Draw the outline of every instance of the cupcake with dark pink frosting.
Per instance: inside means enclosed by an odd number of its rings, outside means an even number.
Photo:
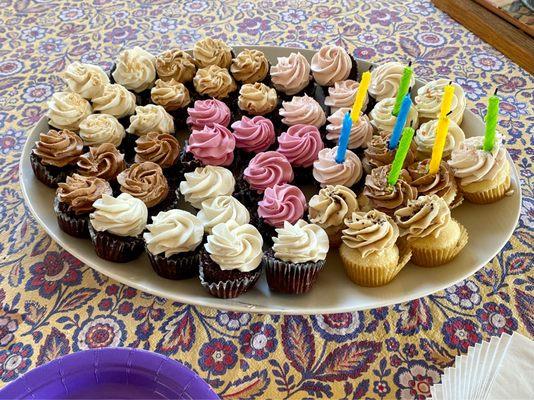
[[[255,116],[251,118],[244,116],[239,120],[234,122],[231,126],[236,143],[236,148],[241,150],[246,153],[252,154],[265,151],[271,147],[275,142],[276,138],[274,126],[272,121],[262,116]]]
[[[350,188],[355,186],[360,180],[363,174],[363,170],[361,162],[358,156],[350,150],[346,151],[344,163],[337,163],[336,158],[338,147],[331,148],[326,148],[320,151],[318,155],[318,159],[313,163],[313,178],[318,182],[321,187],[325,187],[329,185],[342,185]]]
[[[300,96],[306,93],[310,95],[313,94],[313,82],[311,74],[311,68],[309,62],[302,54],[298,53],[292,53],[287,57],[278,57],[277,64],[272,66],[270,69],[271,82],[282,98],[288,99],[292,96]]]
[[[224,102],[214,99],[210,99],[206,100],[199,100],[195,101],[194,106],[187,109],[188,114],[187,123],[190,126],[191,130],[200,130],[206,126],[211,127],[216,123],[225,127],[229,126],[231,118],[231,112],[228,106]]]
[[[367,115],[362,114],[358,120],[358,122],[351,125],[348,148],[352,150],[367,148],[367,144],[372,138],[374,129]],[[346,113],[351,111],[350,108],[340,108],[327,118],[328,124],[326,127],[326,141],[328,145],[334,146],[338,144],[341,131],[343,124],[343,120]]]

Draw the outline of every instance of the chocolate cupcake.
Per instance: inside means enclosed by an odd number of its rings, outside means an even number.
[[[207,100],[199,100],[195,101],[193,107],[187,109],[188,116],[186,121],[191,130],[201,130],[206,126],[211,127],[216,123],[225,127],[228,127],[230,123],[232,114],[228,106],[222,101],[214,99],[209,99]]]
[[[82,97],[89,100],[100,96],[103,92],[105,85],[109,83],[109,78],[105,71],[100,67],[96,65],[73,62],[60,74],[62,79],[65,81],[70,91],[78,94]]]
[[[363,170],[361,162],[358,156],[350,150],[346,150],[345,159],[343,163],[337,163],[336,158],[338,147],[331,148],[326,148],[320,151],[317,159],[313,164],[313,178],[318,182],[321,187],[325,187],[329,185],[341,185],[352,188],[359,182],[363,175]]]
[[[371,106],[387,98],[396,98],[405,67],[406,66],[398,62],[388,62],[378,66],[371,71],[371,80],[368,91],[371,101]],[[413,87],[415,83],[415,76],[412,74],[409,87]]]
[[[110,143],[117,147],[120,147],[126,134],[125,129],[114,116],[107,114],[91,114],[82,121],[79,126],[79,135],[82,139],[85,146],[98,146],[104,143]]]
[[[34,173],[37,179],[46,185],[52,188],[56,188],[59,182],[65,181],[67,176],[74,172],[76,163],[83,152],[83,142],[81,138],[73,132],[68,130],[50,130],[46,133],[41,133],[39,139],[36,143],[30,155],[30,162]]]
[[[311,68],[309,62],[302,54],[298,53],[292,53],[287,57],[278,57],[277,64],[272,66],[270,69],[271,82],[280,95],[283,100],[288,100],[293,96],[301,96],[305,94],[313,95],[314,91],[314,86],[311,74]]]
[[[250,214],[247,208],[237,199],[229,195],[222,195],[204,200],[201,204],[201,208],[196,216],[202,224],[206,233],[211,234],[213,229],[216,225],[230,221],[234,221],[239,225],[249,224],[250,220]]]
[[[48,122],[49,126],[59,129],[64,129],[76,132],[79,128],[81,122],[93,112],[90,104],[88,101],[78,94],[73,92],[55,92],[47,103],[48,107],[48,110],[46,114],[49,120]]]
[[[270,66],[267,58],[263,52],[253,49],[245,49],[234,58],[230,67],[230,71],[235,80],[241,84],[252,84],[258,82],[263,82],[268,81],[268,74]]]
[[[124,50],[119,53],[112,76],[115,82],[121,84],[129,90],[137,93],[140,104],[147,104],[150,98],[150,89],[154,84],[156,78],[155,57],[145,50],[137,46],[133,48]]]
[[[175,125],[180,126],[185,126],[187,111],[186,107],[190,104],[191,100],[189,91],[184,84],[178,82],[173,79],[166,81],[159,79],[155,81],[155,85],[151,90],[151,99],[154,104],[162,106],[166,111],[172,115],[175,121]]]
[[[98,97],[94,97],[92,100],[93,111],[96,113],[108,114],[116,117],[124,128],[129,127],[129,116],[135,114],[136,104],[136,99],[135,94],[129,91],[123,86],[119,84],[108,84],[104,86],[102,93]]]
[[[339,82],[335,82],[333,86],[328,87],[328,94],[324,100],[324,105],[329,108],[327,110],[327,115],[331,115],[341,108],[347,108],[351,109],[353,105],[360,83],[354,80],[348,79]],[[368,95],[366,95],[362,108],[365,114],[368,103]]]
[[[354,150],[367,148],[367,144],[372,138],[374,129],[367,115],[361,114],[357,122],[352,124],[349,138],[348,149]],[[329,123],[326,127],[326,134],[325,138],[328,146],[335,146],[339,143],[339,138],[343,124],[343,120],[346,113],[351,111],[350,108],[340,108],[327,118]]]
[[[194,207],[200,210],[202,201],[222,195],[232,195],[235,188],[235,179],[231,171],[222,167],[208,165],[207,167],[196,168],[193,172],[185,173],[184,180],[180,183],[179,188],[180,193],[184,196],[184,199]]]
[[[227,69],[222,68],[215,65],[212,65],[198,70],[193,80],[193,84],[196,91],[199,95],[201,99],[214,98],[222,101],[233,108],[236,96],[237,85]]]
[[[295,96],[289,101],[282,101],[282,107],[279,112],[283,126],[288,127],[301,124],[312,125],[319,129],[320,129],[326,124],[326,116],[324,111],[318,102],[305,94],[301,97]]]
[[[369,115],[372,124],[378,133],[386,132],[391,134],[398,118],[393,116],[392,113],[395,102],[395,98],[387,98],[378,102],[371,111]],[[406,126],[410,126],[417,130],[418,124],[418,114],[416,108],[412,106],[409,111]]]
[[[112,189],[108,182],[102,179],[95,177],[86,177],[76,174],[67,177],[66,182],[59,182],[54,203],[54,209],[60,229],[72,236],[83,238],[89,237],[88,225],[89,221],[89,213],[94,211],[93,203],[104,195],[112,195]]]
[[[89,231],[92,243],[98,256],[108,261],[124,263],[131,261],[139,257],[144,252],[144,241],[142,235],[147,223],[148,215],[147,207],[144,202],[126,193],[122,193],[117,197],[113,197],[105,194],[93,203],[95,210],[90,216]]]
[[[207,37],[197,42],[196,42],[193,48],[193,56],[197,65],[201,68],[212,66],[216,66],[227,69],[230,68],[233,56],[231,48],[224,43],[221,39],[214,39],[210,37]]]
[[[373,136],[367,144],[367,147],[364,151],[364,155],[362,161],[363,167],[366,173],[368,174],[375,168],[391,164],[393,161],[396,153],[396,149],[392,150],[389,149],[389,141],[391,134],[383,131],[381,134]],[[415,161],[415,146],[414,141],[412,141],[406,157],[403,164],[403,169],[410,165]]]
[[[191,83],[196,73],[197,67],[195,61],[191,55],[184,51],[177,49],[170,49],[158,55],[155,60],[155,65],[158,78],[164,81],[169,81],[173,80],[187,85]]]
[[[118,151],[116,147],[110,143],[103,143],[102,145],[90,147],[88,152],[80,156],[77,162],[78,172],[82,176],[99,178],[109,182],[113,190],[118,192],[119,186],[116,178],[120,172],[127,168],[124,159],[124,155]]]
[[[146,251],[152,266],[156,273],[164,278],[177,280],[188,279],[198,276],[199,264],[199,255],[204,233],[201,221],[195,215],[183,210],[174,209],[158,213],[152,219],[152,223],[146,226],[147,230],[143,235],[146,246]]]
[[[240,114],[243,116],[253,117],[258,115],[263,116],[273,121],[275,125],[279,126],[277,106],[278,106],[278,97],[275,89],[271,88],[260,82],[252,84],[244,84],[240,89],[237,103]]]
[[[256,153],[266,151],[274,146],[276,139],[276,134],[272,121],[262,116],[257,116],[250,118],[244,116],[239,120],[234,122],[231,126],[233,135],[236,142],[236,155],[242,165],[249,161]]]
[[[293,224],[286,221],[283,228],[276,229],[276,235],[273,239],[274,243],[272,248],[265,253],[262,260],[262,265],[266,272],[267,281],[270,289],[275,292],[290,294],[302,294],[311,290],[326,262],[326,258],[329,248],[329,240],[325,231],[317,225],[308,223],[302,219]]]
[[[201,284],[211,295],[221,298],[235,298],[252,288],[261,275],[261,267],[263,239],[255,227],[249,224],[239,225],[234,220],[216,225],[207,239],[205,246],[205,250],[200,253],[200,269],[199,273]]]

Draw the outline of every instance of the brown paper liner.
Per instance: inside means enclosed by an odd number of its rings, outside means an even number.
[[[341,236],[342,238],[342,231],[340,228],[340,230],[334,233],[328,233],[329,243],[330,249],[337,248],[339,248],[341,245],[342,241]]]
[[[456,221],[461,229],[460,237],[456,245],[447,249],[424,249],[412,248],[412,260],[413,264],[423,267],[433,267],[445,264],[451,260],[464,248],[468,241],[468,233],[465,227]]]
[[[53,207],[57,218],[58,225],[61,230],[72,236],[80,238],[89,238],[89,232],[88,228],[89,222],[89,214],[77,215],[74,212],[68,211],[68,205],[60,202],[57,196],[54,199],[54,203]]]
[[[471,193],[463,192],[464,197],[470,202],[477,204],[489,204],[497,201],[505,197],[511,185],[510,175],[508,175],[505,180],[502,184],[494,188],[484,191]]]
[[[89,225],[89,234],[97,255],[106,260],[114,262],[123,263],[131,261],[138,258],[144,252],[144,241],[142,236],[134,237],[123,237],[106,232],[100,232],[95,230],[90,222]]]
[[[147,253],[151,264],[154,270],[158,275],[168,279],[179,280],[189,279],[198,276],[199,272],[199,253],[198,249],[190,252],[176,254],[170,257],[165,257],[164,253],[156,255],[152,254],[145,245],[146,254]]]
[[[376,287],[385,285],[393,280],[395,277],[409,261],[412,255],[411,250],[400,242],[398,245],[399,249],[399,259],[397,265],[385,265],[378,267],[370,267],[366,265],[360,265],[353,262],[350,258],[350,251],[351,249],[344,245],[340,246],[340,255],[342,259],[347,276],[351,279],[351,281],[361,286],[370,287]]]

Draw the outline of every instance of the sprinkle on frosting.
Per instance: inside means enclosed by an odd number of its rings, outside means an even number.
[[[386,98],[396,98],[402,76],[404,71],[405,65],[398,62],[389,62],[382,64],[372,70],[371,75],[371,81],[369,87],[369,94],[377,100],[375,101],[380,101]],[[415,78],[413,73],[410,82],[410,88],[415,84]]]
[[[232,195],[235,188],[235,179],[231,171],[222,167],[208,165],[200,168],[196,168],[194,172],[184,173],[185,180],[181,182],[179,188],[186,201],[190,203],[194,208],[200,209],[203,201],[221,195]]]
[[[206,100],[197,100],[192,108],[187,108],[188,115],[187,122],[193,130],[200,130],[206,126],[212,127],[214,123],[216,123],[228,128],[231,117],[231,112],[228,106],[222,101],[214,99],[208,99]]]
[[[225,44],[221,39],[214,39],[210,37],[206,37],[195,44],[193,48],[193,55],[200,68],[202,68],[214,65],[223,68],[229,68],[232,61],[232,57],[231,48]]]
[[[49,124],[54,127],[60,129],[66,129],[74,131],[78,130],[81,121],[91,114],[92,110],[90,103],[77,93],[71,92],[55,92],[48,102],[48,110],[47,115],[49,119]]]
[[[415,108],[418,112],[421,119],[438,119],[441,108],[441,104],[445,87],[449,84],[450,80],[441,78],[428,83],[418,89],[415,99]],[[463,88],[459,85],[453,82],[454,92],[453,100],[451,106],[451,112],[448,117],[459,125],[461,123],[466,106],[466,100]]]
[[[155,57],[145,50],[137,46],[133,48],[124,50],[120,53],[116,62],[116,68],[112,75],[116,82],[137,93],[141,92],[152,87],[156,78]]]
[[[235,139],[231,132],[223,126],[216,123],[211,127],[206,126],[201,130],[194,130],[189,137],[189,143],[186,150],[194,155],[195,158],[206,165],[213,165],[226,166],[231,165],[234,159]]]
[[[58,167],[63,167],[69,164],[75,164],[83,150],[83,142],[81,138],[73,132],[68,130],[50,130],[45,133],[40,133],[39,138],[32,152],[40,159],[41,163]]]
[[[278,101],[276,90],[265,85],[265,84],[257,82],[253,84],[244,84],[239,91],[238,106],[241,110],[253,115],[264,115],[270,113],[277,107]]]
[[[134,114],[136,106],[136,99],[135,94],[129,91],[123,86],[119,84],[108,84],[104,86],[103,91],[99,96],[92,99],[93,108],[95,112],[112,115],[119,119],[130,115]]]
[[[395,102],[395,98],[385,98],[377,103],[369,115],[372,125],[380,132],[385,132],[390,133],[392,132],[397,119],[392,113]],[[406,126],[412,126],[415,130],[418,125],[418,114],[416,109],[413,105],[409,110]]]
[[[85,214],[94,211],[93,204],[97,199],[101,198],[103,194],[112,195],[112,189],[108,182],[102,179],[95,177],[86,177],[78,174],[74,174],[66,178],[66,182],[59,182],[56,194],[59,201],[68,205],[68,210],[77,214]]]
[[[326,122],[326,117],[324,111],[318,102],[305,94],[304,96],[295,96],[289,101],[282,102],[282,107],[279,111],[279,113],[282,118],[282,123],[288,126],[299,124],[313,125],[318,128],[322,127]]]
[[[303,217],[307,207],[305,196],[299,188],[295,186],[287,184],[276,185],[271,188],[265,188],[263,199],[258,204],[258,215],[267,223],[275,227],[282,227],[285,221],[294,223]]]
[[[187,106],[191,101],[188,89],[183,84],[178,82],[173,79],[166,81],[159,79],[155,81],[155,85],[151,90],[151,98],[154,103],[162,106],[168,111],[178,110]]]
[[[197,69],[195,62],[192,56],[186,52],[178,49],[170,49],[158,55],[155,60],[156,71],[160,80],[167,81],[174,80],[178,82],[185,83],[192,81]]]
[[[88,152],[80,156],[77,163],[79,175],[90,176],[101,178],[107,181],[117,178],[115,177],[126,168],[126,164],[124,160],[124,156],[112,143],[104,143],[97,146],[90,147]]]
[[[318,155],[318,159],[313,163],[313,177],[324,187],[328,185],[341,185],[349,187],[353,186],[361,179],[363,172],[362,164],[358,156],[350,150],[346,150],[345,161],[342,163],[337,163],[335,159],[337,152],[337,146],[333,148],[326,148],[320,151]]]
[[[274,256],[280,260],[295,263],[299,263],[316,262],[325,260],[329,249],[329,240],[325,231],[318,225],[308,223],[300,218],[295,224],[285,221],[283,227],[276,229],[277,236],[273,238],[273,243]]]
[[[443,160],[440,164],[440,168],[436,174],[428,174],[428,167],[430,160],[427,159],[422,161],[415,163],[408,167],[408,171],[412,180],[411,185],[416,188],[418,192],[418,196],[429,195],[435,194],[444,199],[449,206],[455,200],[457,192],[457,187],[451,167]]]
[[[351,109],[358,91],[359,86],[359,82],[349,79],[337,82],[335,82],[333,86],[328,88],[329,95],[325,98],[324,103],[331,108],[331,112],[334,113],[340,108],[347,108]],[[368,102],[368,95],[366,95],[362,108],[364,110],[366,109]]]
[[[120,236],[127,236],[136,237],[140,235],[146,227],[148,216],[147,206],[140,200],[126,193],[122,193],[117,197],[113,197],[106,194],[92,204],[96,211],[90,214],[90,221],[93,227],[97,231],[105,231]]]
[[[223,99],[228,97],[230,93],[235,91],[237,89],[237,85],[227,69],[221,68],[215,65],[211,65],[209,66],[198,70],[193,80],[193,83],[196,90],[200,95],[209,96],[218,99]]]
[[[422,196],[415,200],[409,201],[406,207],[400,209],[395,212],[395,218],[398,225],[402,229],[401,236],[406,236],[408,240],[416,239],[430,236],[437,237],[443,229],[451,220],[451,216],[449,208],[444,200],[436,195]]]
[[[418,152],[425,158],[430,158],[435,141],[438,120],[432,120],[422,124],[417,131],[414,140]],[[453,150],[459,147],[461,143],[465,140],[465,135],[463,131],[452,119],[449,123],[449,127],[443,152],[443,158],[448,158]]]
[[[86,146],[97,146],[103,143],[110,143],[116,146],[119,146],[125,136],[125,132],[124,128],[114,116],[107,114],[91,114],[80,123],[79,128],[79,134]]]
[[[336,82],[343,81],[349,77],[352,67],[352,60],[349,54],[342,47],[335,45],[327,45],[322,47],[319,51],[314,54],[311,63],[311,68],[315,81],[322,86],[332,86]]]
[[[267,75],[269,71],[269,63],[264,53],[258,50],[250,49],[245,49],[234,58],[231,65],[230,70],[234,78],[238,81],[247,84],[262,81]]]
[[[362,114],[357,123],[353,123],[351,127],[348,146],[349,149],[366,148],[368,143],[372,138],[374,129],[367,115]],[[340,108],[327,118],[329,123],[326,127],[327,133],[326,138],[334,143],[338,143],[343,124],[343,120],[346,113],[352,110],[349,108]]]
[[[251,188],[261,193],[267,188],[277,185],[282,185],[286,183],[290,183],[294,177],[291,165],[285,156],[278,152],[274,151],[269,151],[260,153],[253,157],[244,171],[243,174],[244,179],[248,182]]]
[[[318,225],[327,231],[327,233],[335,233],[344,226],[344,220],[352,215],[352,213],[359,210],[359,208],[355,193],[347,187],[342,185],[328,185],[311,198],[309,202],[309,214],[310,222]]]
[[[96,65],[74,62],[69,65],[61,75],[71,91],[79,94],[86,99],[91,99],[100,96],[104,90],[104,86],[109,83],[109,78],[102,68]]]
[[[147,207],[152,207],[158,204],[167,197],[169,191],[169,187],[166,179],[160,166],[152,162],[133,163],[128,169],[122,172],[116,177],[120,185],[121,192],[129,194],[143,201]]]
[[[298,124],[289,127],[286,132],[283,132],[278,139],[279,146],[277,151],[284,155],[293,166],[300,167],[310,167],[318,157],[319,153],[324,147],[319,130],[315,126],[311,125]]]
[[[231,220],[236,222],[240,225],[248,224],[250,220],[250,215],[248,209],[234,197],[227,195],[223,195],[202,201],[201,208],[197,215],[207,233],[211,233],[214,226]]]
[[[136,140],[135,154],[135,162],[140,163],[148,161],[158,164],[163,169],[172,167],[174,165],[180,154],[180,146],[178,140],[171,134],[155,132],[150,132],[145,135],[141,136]]]
[[[125,130],[129,133],[141,136],[150,132],[173,133],[175,132],[174,121],[172,117],[168,114],[162,106],[150,104],[145,106],[137,106],[135,110],[136,113],[130,117],[130,126]]]
[[[300,53],[292,53],[287,57],[278,57],[278,61],[276,65],[272,66],[270,70],[271,78],[274,88],[288,95],[294,95],[300,92],[308,86],[312,78],[310,65],[307,59]]]
[[[257,116],[250,118],[243,116],[241,120],[235,122],[231,125],[236,142],[236,147],[248,152],[259,152],[267,150],[272,145],[275,143],[276,137],[273,123],[268,119],[261,116]]]

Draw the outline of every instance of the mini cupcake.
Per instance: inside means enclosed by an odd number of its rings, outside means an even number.
[[[271,120],[261,116],[257,116],[250,118],[244,116],[239,120],[234,122],[231,126],[233,135],[236,142],[236,151],[239,151],[239,158],[241,162],[245,162],[255,155],[255,153],[266,151],[273,146],[276,140],[276,136],[274,126]]]
[[[88,225],[89,221],[89,213],[94,211],[93,203],[104,195],[112,195],[112,189],[108,182],[102,179],[94,177],[86,177],[76,174],[67,177],[66,182],[59,182],[54,203],[54,211],[57,217],[58,224],[61,229],[68,234],[75,237],[85,238],[89,237]]]
[[[327,148],[320,151],[318,155],[318,159],[313,163],[313,176],[315,181],[319,183],[321,187],[325,187],[329,185],[342,185],[350,188],[355,186],[360,180],[363,174],[363,168],[360,160],[358,156],[350,150],[346,150],[345,159],[343,163],[338,163],[335,158],[339,147]]]
[[[180,126],[185,124],[187,113],[186,108],[191,102],[189,91],[184,84],[178,82],[173,79],[166,81],[160,79],[156,80],[155,85],[151,90],[151,99],[154,104],[161,106],[174,117],[176,125]]]
[[[157,213],[152,219],[152,223],[146,226],[147,230],[143,235],[148,256],[152,266],[156,273],[164,278],[177,280],[188,279],[198,276],[199,264],[199,256],[204,233],[201,223],[197,217],[187,211],[175,209]]]
[[[298,124],[290,127],[278,137],[278,143],[279,145],[277,151],[286,157],[293,167],[296,181],[303,183],[310,183],[312,178],[312,172],[314,163],[318,158],[319,153],[323,150],[324,146],[319,130],[313,125]]]
[[[372,124],[379,133],[385,132],[390,133],[392,132],[397,119],[392,113],[395,102],[395,98],[385,98],[377,103],[371,111],[369,115]],[[418,114],[416,109],[413,105],[410,109],[406,123],[406,126],[410,126],[417,130],[418,124]]]
[[[278,57],[276,65],[271,66],[270,71],[270,75],[272,83],[276,90],[281,94],[282,98],[288,99],[292,96],[301,96],[305,94],[313,95],[313,83],[310,64],[306,58],[300,53],[292,53],[287,57]]]
[[[193,50],[193,56],[199,68],[202,68],[215,65],[221,68],[228,69],[232,62],[232,49],[224,43],[221,39],[214,39],[210,37],[207,37],[195,43]]]
[[[382,132],[381,134],[373,136],[367,144],[367,147],[364,151],[364,155],[362,160],[362,164],[366,173],[369,174],[375,168],[391,164],[393,161],[397,150],[390,150],[388,146],[389,146],[390,133]],[[415,153],[416,153],[414,140],[412,141],[409,149],[403,164],[404,169],[415,161]]]
[[[30,162],[34,173],[37,179],[46,185],[52,188],[56,188],[59,182],[65,181],[67,176],[71,174],[75,171],[75,166],[80,156],[83,152],[83,142],[81,138],[73,132],[68,130],[50,130],[45,133],[40,133],[39,139],[36,143],[30,155]]]
[[[422,123],[439,118],[444,89],[450,82],[448,79],[439,79],[430,82],[419,88],[415,97],[415,108],[417,109],[421,122]],[[463,119],[463,115],[466,108],[466,98],[462,87],[455,83],[452,83],[454,90],[453,100],[451,106],[451,111],[449,115],[450,120],[455,122],[457,125],[461,125]]]
[[[216,197],[205,200],[201,203],[201,208],[198,213],[197,216],[199,220],[208,234],[212,234],[212,229],[217,225],[221,223],[225,223],[229,221],[234,221],[239,225],[249,224],[250,220],[250,214],[247,208],[240,202],[236,198],[229,195],[221,195]]]
[[[356,194],[350,189],[342,185],[328,185],[311,198],[309,202],[309,220],[324,229],[328,236],[331,248],[339,247],[341,243],[341,232],[345,227],[344,220],[352,215],[352,213],[359,210]]]
[[[147,207],[150,215],[155,215],[161,211],[165,211],[172,208],[177,208],[177,201],[175,193],[169,190],[169,185],[160,166],[152,162],[144,162],[133,164],[117,176],[117,180],[120,185],[121,192],[129,194],[143,201]]]
[[[82,121],[79,126],[79,135],[82,139],[85,146],[98,146],[104,143],[110,143],[119,148],[126,134],[124,128],[114,116],[107,114],[91,114]]]
[[[417,265],[425,267],[433,267],[447,263],[455,257],[465,246],[468,240],[468,234],[466,229],[451,217],[449,208],[443,199],[435,195],[430,196],[423,196],[415,200],[409,201],[406,207],[400,209],[395,212],[395,219],[402,231],[401,235],[406,236],[408,244],[412,252],[412,262]]]
[[[506,152],[502,144],[502,138],[498,136],[492,152],[483,151],[484,136],[477,136],[466,139],[457,149],[452,151],[451,158],[448,162],[454,171],[454,175],[459,181],[459,185],[464,197],[470,202],[478,204],[490,204],[503,198],[509,190],[511,186],[510,171],[510,164],[506,157]]]
[[[96,65],[74,62],[69,65],[61,75],[62,79],[66,82],[70,91],[78,94],[85,99],[91,99],[102,95],[105,85],[109,83],[109,77],[102,68]]]
[[[63,129],[70,130],[75,132],[78,131],[80,123],[93,112],[90,103],[77,93],[69,92],[55,92],[47,103],[48,107],[47,115],[49,125],[58,129]]]
[[[315,53],[311,61],[311,70],[316,83],[323,87],[328,87],[332,86],[337,82],[343,81],[347,79],[357,80],[358,70],[356,61],[348,54],[346,50],[339,46],[335,45],[324,45],[319,51]]]
[[[241,114],[250,117],[261,115],[273,120],[278,117],[278,113],[274,111],[277,109],[278,101],[276,90],[258,82],[253,84],[244,84],[240,89],[237,103]]]
[[[150,93],[149,89],[153,86],[156,79],[155,57],[145,50],[137,46],[133,48],[124,50],[119,53],[112,75],[115,82],[120,84],[138,94],[140,103],[145,105],[150,97]]]
[[[431,158],[432,152],[434,146],[438,121],[439,120],[431,120],[420,125],[420,126],[415,135],[414,140],[417,149],[416,158],[420,160]],[[443,159],[448,159],[452,151],[460,146],[460,145],[465,139],[465,135],[463,131],[454,121],[450,120],[445,145],[443,152]]]
[[[223,101],[228,105],[231,105],[236,96],[237,85],[227,69],[221,68],[215,65],[212,65],[198,70],[193,80],[193,84],[196,91],[202,98],[207,98],[211,97]]]
[[[137,258],[143,253],[144,247],[144,241],[142,235],[147,223],[148,215],[147,207],[144,202],[126,193],[122,193],[117,197],[113,197],[105,194],[93,203],[95,210],[90,216],[89,231],[91,239],[97,255],[102,258],[109,261],[123,263],[131,261]]]
[[[353,105],[360,83],[354,80],[347,79],[339,82],[335,82],[334,85],[328,88],[328,96],[325,97],[324,104],[329,108],[328,113],[329,115],[334,113],[341,108],[346,108],[351,109]],[[366,110],[368,103],[368,95],[366,95],[362,108],[362,110]]]
[[[211,295],[221,298],[235,298],[252,288],[258,280],[261,274],[261,267],[263,239],[255,227],[249,224],[239,225],[234,220],[214,226],[212,233],[207,238],[207,242],[204,246],[205,250],[200,253],[200,269],[199,273],[201,284]]]
[[[109,182],[113,189],[118,190],[118,183],[115,178],[126,168],[126,164],[124,160],[124,156],[112,143],[104,143],[100,145],[90,147],[88,152],[80,156],[77,162],[78,172],[82,176],[99,178]]]
[[[216,123],[225,127],[229,126],[231,118],[231,112],[228,106],[224,102],[214,99],[209,99],[207,100],[197,100],[192,108],[187,109],[188,114],[187,123],[190,127],[191,130],[201,130],[206,126],[211,127]]]
[[[396,210],[405,206],[409,200],[415,200],[418,194],[417,189],[411,185],[411,177],[407,170],[403,169],[395,185],[389,185],[388,178],[391,166],[387,165],[373,169],[370,174],[366,176],[362,200],[366,200],[364,204],[360,203],[361,208],[374,208],[389,215],[393,215]]]
[[[348,148],[354,150],[367,148],[367,144],[372,138],[374,129],[368,117],[362,114],[358,120],[358,122],[351,125]],[[329,123],[326,127],[326,136],[327,144],[334,146],[338,144],[341,131],[343,124],[343,120],[346,113],[351,111],[350,108],[340,108],[330,116],[327,119]]]
[[[263,255],[262,265],[266,272],[267,281],[270,289],[275,292],[290,294],[302,294],[311,290],[326,262],[326,258],[329,248],[329,240],[325,231],[317,225],[308,223],[302,219],[293,224],[285,222],[283,228],[276,229],[276,235],[273,239],[275,245]]]
[[[236,81],[242,84],[251,84],[265,81],[268,76],[270,66],[268,60],[263,52],[253,49],[245,49],[234,58],[230,67],[230,72]]]
[[[387,98],[396,98],[405,67],[406,66],[398,62],[388,62],[378,66],[371,71],[371,80],[368,91],[369,95],[375,102],[379,102]],[[415,83],[415,77],[412,73],[409,86],[413,87]]]
[[[99,96],[92,99],[92,104],[94,112],[111,115],[117,118],[123,127],[127,128],[129,124],[129,116],[135,114],[136,104],[136,99],[135,94],[129,91],[121,85],[117,84],[108,84],[104,86],[102,93]]]
[[[166,51],[165,51],[158,55],[155,60],[155,67],[158,78],[164,81],[169,81],[173,80],[185,84],[191,83],[196,73],[197,69],[195,61],[191,55],[184,51],[177,49],[171,49]]]
[[[281,118],[281,122],[287,127],[304,124],[307,125],[312,125],[318,128],[322,128],[326,122],[326,116],[324,111],[318,102],[314,99],[304,94],[304,96],[296,96],[292,97],[291,101],[282,101],[282,108],[278,111]]]
[[[184,174],[185,180],[180,183],[179,188],[180,192],[184,197],[186,201],[199,210],[203,201],[212,198],[222,195],[232,195],[235,188],[235,179],[231,171],[222,167],[208,165],[200,168],[196,168],[195,171]]]
[[[136,113],[130,117],[130,124],[126,131],[129,135],[126,136],[124,146],[127,157],[132,157],[134,154],[135,142],[138,136],[142,136],[150,132],[169,133],[174,133],[175,131],[174,121],[171,115],[167,113],[163,107],[158,105],[150,104],[146,106],[136,106]]]
[[[409,249],[396,244],[399,233],[398,227],[389,216],[376,210],[366,212],[356,212],[344,221],[348,228],[343,230],[340,254],[347,276],[355,283],[361,286],[372,287],[382,286],[393,280],[410,259],[411,253]]]

